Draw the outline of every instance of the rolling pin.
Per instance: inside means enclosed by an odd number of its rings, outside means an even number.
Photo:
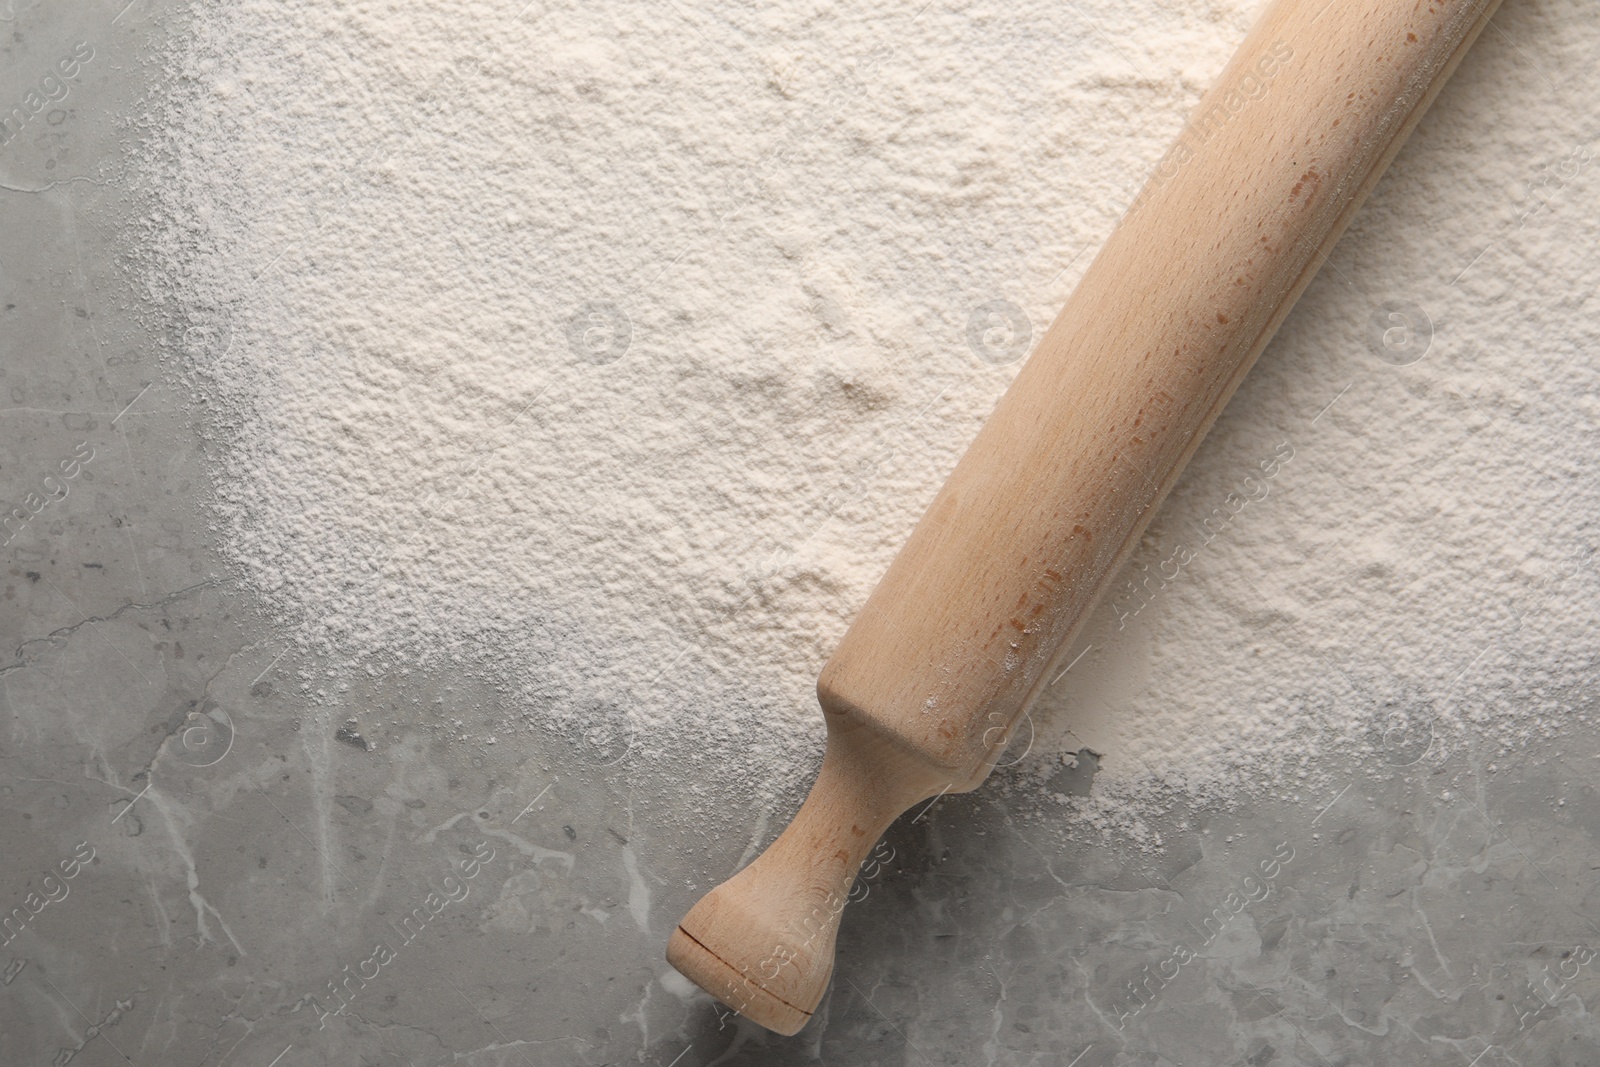
[[[1495,10],[1498,0],[1278,0],[1265,10],[1117,226],[860,611],[817,681],[828,736],[818,778],[790,825],[757,859],[695,904],[671,936],[667,956],[673,967],[731,1008],[779,1034],[794,1034],[809,1020],[831,978],[840,914],[862,862],[893,820],[915,803],[978,786],[1196,447],[1425,109]]]

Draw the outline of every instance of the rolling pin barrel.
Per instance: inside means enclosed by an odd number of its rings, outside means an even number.
[[[667,953],[674,966],[731,1007],[780,1033],[794,1033],[809,1019],[830,979],[840,912],[862,861],[891,821],[919,799],[976,788],[1200,441],[1401,143],[1493,11],[1495,0],[1436,0],[1431,6],[1383,0],[1279,0],[1265,12],[1193,115],[912,533],[821,674],[817,688],[829,733],[818,780],[794,821],[765,853],[694,906],[674,934]]]

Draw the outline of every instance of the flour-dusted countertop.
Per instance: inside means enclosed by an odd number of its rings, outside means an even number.
[[[6,709],[4,1060],[89,1063],[787,1063],[1505,1063],[1595,1059],[1592,799],[1596,485],[1585,461],[1595,442],[1595,34],[1574,5],[1508,3],[1463,64],[1198,454],[1113,597],[995,779],[894,827],[848,915],[835,984],[810,1029],[788,1041],[740,1028],[668,969],[660,953],[677,915],[784,824],[821,750],[809,685],[843,626],[1248,22],[1243,7],[779,8],[503,6],[458,0],[403,14],[347,5],[6,7],[0,174],[0,494],[8,508],[0,697]]]

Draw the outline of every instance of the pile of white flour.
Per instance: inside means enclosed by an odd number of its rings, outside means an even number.
[[[163,206],[148,219],[138,260],[149,291],[183,324],[181,345],[231,442],[213,502],[225,547],[301,648],[344,669],[453,668],[497,678],[505,704],[466,730],[483,740],[529,725],[586,733],[604,751],[618,730],[739,734],[748,774],[768,774],[821,733],[812,690],[817,672],[933,493],[1181,123],[1249,26],[1250,3],[915,4],[875,11],[805,0],[750,7],[455,0],[408,6],[247,0],[193,11],[172,24],[171,95],[152,103],[149,167]],[[1047,777],[1084,745],[1103,753],[1097,801],[1071,802],[1098,819],[1171,788],[1205,798],[1314,784],[1318,753],[1335,741],[1379,749],[1433,760],[1463,723],[1503,744],[1556,725],[1592,586],[1593,497],[1570,436],[1593,432],[1595,375],[1575,353],[1592,336],[1593,306],[1541,318],[1535,305],[1591,301],[1592,169],[1582,164],[1542,214],[1517,226],[1540,174],[1580,145],[1578,123],[1509,46],[1487,33],[1461,91],[1447,94],[1184,478],[1135,565],[1153,570],[1282,441],[1294,456],[1180,575],[1101,609],[1081,660],[1034,713],[1035,745],[1019,766]],[[1396,296],[1426,305],[1436,322],[1427,359],[1400,369],[1376,359],[1368,343],[1372,308]],[[1534,40],[1521,43],[1584,100],[1579,69]],[[1449,280],[1492,237],[1502,242],[1459,284]],[[1503,642],[1451,681],[1483,643]],[[1541,25],[1510,12],[1513,34]],[[1527,369],[1536,322],[1541,366]]]

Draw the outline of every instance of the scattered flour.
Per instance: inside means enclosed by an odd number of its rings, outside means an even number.
[[[484,736],[519,722],[576,732],[609,757],[621,732],[738,735],[746,776],[769,775],[820,735],[813,680],[851,617],[1019,365],[1007,360],[1046,325],[1252,17],[1249,3],[917,4],[875,12],[807,1],[752,7],[443,1],[422,5],[247,0],[174,19],[169,96],[151,105],[148,173],[157,197],[137,254],[142,283],[181,325],[181,347],[228,443],[212,502],[225,548],[301,649],[345,669],[450,668],[494,678],[506,697]],[[1581,347],[1594,342],[1593,165],[1534,190],[1540,176],[1594,140],[1517,54],[1486,35],[1180,483],[1126,579],[1080,642],[1086,654],[1033,713],[1032,747],[1009,774],[1047,798],[1069,752],[1103,753],[1091,799],[1053,794],[1095,823],[1125,825],[1175,791],[1203,800],[1316,785],[1320,754],[1345,745],[1398,765],[1437,757],[1465,725],[1506,745],[1559,724],[1578,658],[1592,661],[1595,487],[1574,441],[1594,443],[1596,376]],[[1394,368],[1371,350],[1373,308],[1396,297],[1426,306],[1434,323],[1427,359]],[[1557,54],[1530,8],[1505,23],[1578,101],[1597,99],[1570,39]],[[1498,242],[1458,285],[1449,281],[1490,238]],[[1264,481],[1262,459],[1293,453]]]

